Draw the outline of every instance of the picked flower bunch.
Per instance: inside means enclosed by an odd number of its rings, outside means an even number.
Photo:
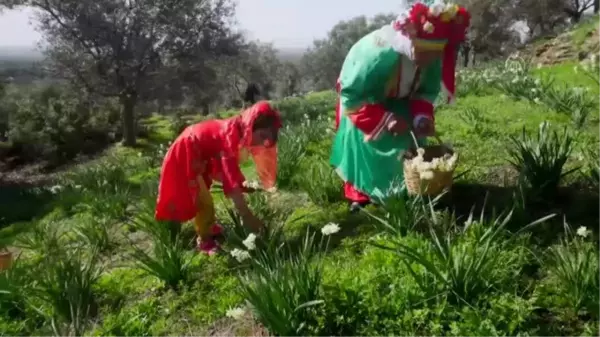
[[[421,180],[432,180],[435,176],[434,171],[443,172],[451,172],[455,170],[458,158],[458,153],[449,154],[448,152],[441,157],[434,158],[430,161],[425,161],[424,155],[426,150],[422,148],[417,148],[417,156],[411,159],[407,159],[410,168],[418,172]]]
[[[260,183],[256,181],[244,181],[243,186],[245,188],[247,188],[255,190],[263,190],[270,193],[275,193],[277,190],[278,189],[274,186],[270,188],[266,189],[263,189]]]

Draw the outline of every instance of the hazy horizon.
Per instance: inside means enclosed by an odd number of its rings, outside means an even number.
[[[400,7],[402,0],[379,0],[373,3],[355,0],[329,0],[325,1],[311,0],[287,0],[283,1],[271,0],[240,0],[237,7],[236,16],[239,26],[247,35],[251,39],[256,39],[266,42],[271,42],[279,49],[304,49],[310,46],[314,39],[325,37],[327,32],[340,20],[346,20],[360,15],[371,16],[384,12],[397,12]],[[0,45],[1,49],[12,48],[28,48],[35,49],[37,44],[42,38],[41,34],[35,30],[34,11],[29,8],[24,9],[5,11],[0,15]]]

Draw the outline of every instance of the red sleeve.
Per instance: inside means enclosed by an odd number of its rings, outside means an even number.
[[[412,99],[409,104],[410,104],[409,108],[411,116],[412,116],[414,120],[417,116],[421,116],[426,117],[434,121],[434,111],[433,104],[426,100],[420,99]]]
[[[349,114],[348,116],[355,126],[359,129],[364,132],[366,136],[366,140],[376,140],[385,129],[385,127],[393,115],[389,112],[380,104],[365,104],[356,111]]]
[[[225,195],[230,195],[234,190],[238,189],[243,190],[243,183],[245,179],[239,167],[239,162],[237,158],[233,156],[223,156],[220,161],[220,164],[222,173],[222,177],[223,191]]]

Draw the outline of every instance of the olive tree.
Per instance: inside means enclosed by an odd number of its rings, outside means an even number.
[[[140,99],[146,99],[169,84],[180,83],[183,87],[187,82],[197,86],[196,90],[210,87],[211,64],[221,56],[235,54],[241,36],[233,32],[231,26],[235,5],[232,0],[23,0],[18,4],[30,6],[38,10],[39,26],[47,41],[46,51],[52,63],[56,75],[68,80],[90,92],[108,97],[118,97],[122,111],[123,145],[132,146],[136,144],[136,120],[135,109]]]

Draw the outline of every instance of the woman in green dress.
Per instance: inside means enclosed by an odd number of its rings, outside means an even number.
[[[411,131],[421,138],[434,135],[434,121],[433,104],[441,90],[447,95],[448,103],[453,102],[455,89],[455,65],[458,45],[464,41],[470,18],[469,13],[463,8],[453,4],[435,3],[430,6],[417,2],[390,24],[363,37],[348,52],[337,83],[338,101],[336,108],[336,132],[330,161],[344,182],[344,193],[351,205],[351,210],[355,210],[371,202],[380,202],[403,183],[402,153],[414,143]]]

